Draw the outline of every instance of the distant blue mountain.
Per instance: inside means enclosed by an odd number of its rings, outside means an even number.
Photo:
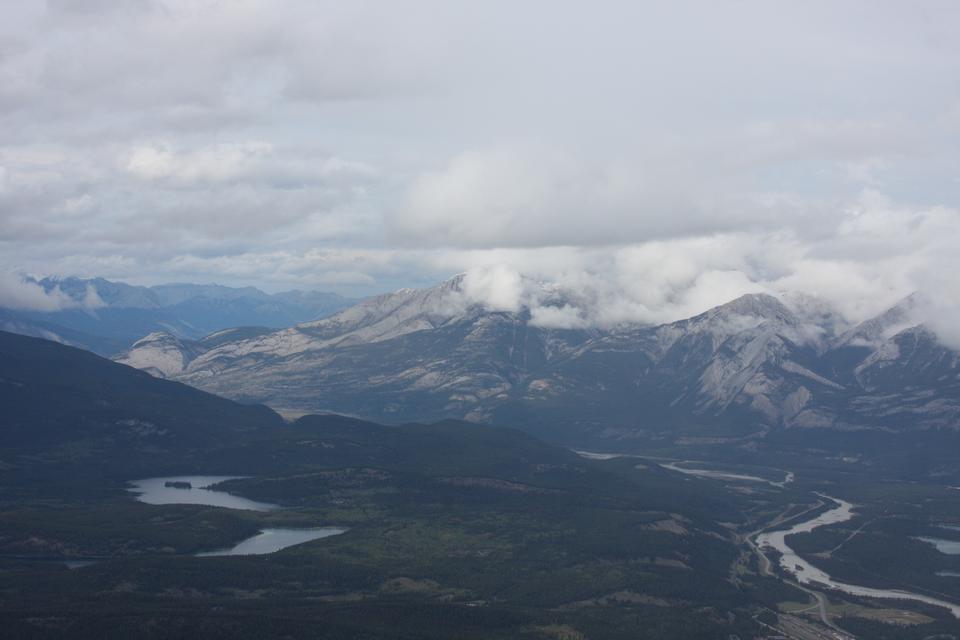
[[[147,287],[100,279],[46,278],[33,281],[50,293],[56,290],[76,302],[76,306],[55,311],[37,311],[3,308],[0,300],[0,329],[53,340],[80,347],[105,355],[112,355],[121,352],[146,335],[160,330],[185,339],[197,339],[226,328],[241,327],[279,328],[326,317],[358,302],[333,293],[293,290],[272,295],[253,287],[235,288],[212,284],[173,283]]]

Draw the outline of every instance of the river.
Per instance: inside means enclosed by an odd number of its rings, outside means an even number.
[[[696,461],[673,461],[657,463],[662,467],[669,470],[693,476],[725,481],[762,483],[781,488],[795,480],[795,473],[788,471],[780,471],[785,474],[783,480],[777,481],[757,476],[716,470],[692,468],[679,466],[685,464],[703,464]],[[587,459],[603,461],[623,457],[655,460],[656,458],[632,454],[594,452],[583,450],[572,449],[573,452]]]
[[[802,585],[821,585],[856,596],[885,599],[912,600],[948,609],[956,617],[960,620],[960,605],[928,596],[901,590],[872,588],[840,582],[834,579],[825,572],[815,567],[797,554],[786,542],[787,537],[794,534],[809,532],[819,527],[847,521],[853,518],[854,504],[829,496],[821,495],[824,499],[834,502],[837,506],[815,517],[788,528],[759,534],[755,540],[757,547],[761,550],[772,548],[780,552],[780,566],[788,573],[794,576]]]
[[[660,466],[666,469],[689,475],[719,480],[765,483],[773,486],[782,488],[787,484],[794,481],[794,474],[786,471],[783,481],[775,481],[757,476],[714,470],[689,468],[680,466],[684,462],[672,462],[670,463],[660,463]]]
[[[815,567],[794,552],[785,541],[789,535],[809,532],[819,527],[847,521],[853,518],[854,504],[818,493],[822,498],[837,503],[836,507],[789,528],[762,533],[756,536],[755,543],[761,554],[766,547],[776,549],[780,554],[780,566],[789,574],[793,575],[802,585],[821,585],[856,596],[885,599],[912,600],[948,609],[956,618],[960,619],[960,605],[924,595],[896,589],[880,589],[848,584],[835,580],[825,572]],[[697,469],[680,466],[691,462],[672,462],[659,464],[664,468],[689,475],[736,482],[763,482],[780,488],[796,480],[794,473],[787,471],[783,480],[778,482],[756,476],[706,469]],[[612,453],[603,453],[575,450],[577,454],[589,459],[604,460],[620,457],[643,457]],[[930,539],[929,543],[948,542]]]

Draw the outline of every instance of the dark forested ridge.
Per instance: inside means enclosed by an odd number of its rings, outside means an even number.
[[[282,419],[267,407],[242,405],[178,383],[157,379],[141,371],[110,361],[83,350],[41,339],[0,332],[0,403],[3,413],[0,434],[0,468],[8,480],[23,477],[37,478],[48,473],[80,473],[84,475],[134,472],[139,468],[173,466],[187,456],[233,441],[238,435],[280,427]]]

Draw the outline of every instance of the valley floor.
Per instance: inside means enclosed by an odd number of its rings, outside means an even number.
[[[924,542],[893,548],[871,560],[883,546],[898,542],[960,520],[959,492],[937,486],[818,477],[800,468],[789,484],[778,469],[716,463],[710,474],[690,474],[698,465],[637,457],[591,460],[506,430],[446,425],[368,432],[307,423],[259,446],[263,455],[286,459],[286,469],[227,481],[215,488],[284,509],[261,510],[137,502],[123,482],[72,487],[72,498],[21,486],[4,492],[0,516],[0,616],[9,637],[58,638],[153,637],[493,638],[728,638],[783,637],[801,639],[955,637],[958,623],[947,610],[907,601],[880,601],[801,584],[778,565],[776,555],[755,545],[757,534],[808,520],[831,507],[816,494],[827,490],[857,504],[855,518],[788,538],[793,549],[845,580],[916,590],[960,602],[957,580],[936,575],[934,568],[955,566]],[[307,528],[341,526],[348,532],[259,556],[195,557],[197,553],[230,546],[268,527]],[[69,569],[66,560],[89,562]]]

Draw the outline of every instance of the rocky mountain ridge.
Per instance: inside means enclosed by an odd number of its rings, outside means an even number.
[[[280,330],[217,340],[215,345],[181,340],[158,334],[146,337],[118,360],[228,397],[296,411],[331,411],[391,422],[461,418],[483,422],[522,423],[535,429],[621,441],[644,436],[747,438],[782,429],[879,430],[953,429],[960,425],[960,364],[956,353],[942,346],[919,320],[915,296],[878,316],[849,328],[840,316],[808,299],[783,299],[763,294],[746,295],[691,318],[658,326],[624,325],[603,329],[561,329],[533,326],[528,311],[493,311],[464,297],[462,279],[456,278],[431,289],[399,291],[367,300],[325,319]]]

